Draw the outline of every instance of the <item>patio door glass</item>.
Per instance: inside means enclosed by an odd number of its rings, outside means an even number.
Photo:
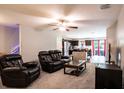
[[[106,40],[92,40],[92,55],[95,56],[95,55],[98,56],[105,56],[106,52]]]
[[[94,55],[98,55],[98,40],[94,40]]]
[[[99,44],[100,42],[99,47],[100,45],[99,50],[99,56],[104,56],[105,55],[104,52],[104,46],[105,48],[104,44],[104,40],[100,40]]]

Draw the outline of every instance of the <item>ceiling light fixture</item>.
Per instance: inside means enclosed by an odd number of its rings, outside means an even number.
[[[64,26],[59,26],[59,30],[64,31],[66,30]]]
[[[66,29],[65,25],[66,27],[65,22],[65,20],[61,19],[59,21],[59,25],[58,26],[60,31],[65,31]]]

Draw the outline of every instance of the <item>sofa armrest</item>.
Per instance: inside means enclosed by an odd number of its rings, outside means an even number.
[[[22,66],[29,67],[34,67],[38,66],[38,62],[34,61],[30,61],[32,62],[27,62],[22,64]]]
[[[18,67],[6,67],[8,68],[4,68],[3,71],[6,72],[18,71],[22,71],[28,69],[25,67],[20,67],[22,68]]]

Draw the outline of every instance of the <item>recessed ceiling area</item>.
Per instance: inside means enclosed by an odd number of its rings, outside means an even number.
[[[105,9],[103,9],[99,8],[103,5],[99,4],[35,4],[16,4],[18,5],[12,4],[1,4],[0,7],[0,24],[18,24],[27,26],[35,28],[42,28],[42,30],[50,30],[54,28],[52,27],[48,27],[47,24],[49,24],[57,22],[58,19],[65,19],[70,21],[67,25],[78,26],[78,29],[70,31],[71,32],[65,32],[67,36],[67,34],[71,36],[77,35],[77,36],[81,35],[80,36],[85,33],[96,33],[96,32],[105,34],[106,29],[114,22],[115,22],[117,18],[121,8],[121,5],[117,4],[111,4],[109,8]],[[102,32],[97,32],[100,31]],[[98,35],[99,37],[99,34]]]

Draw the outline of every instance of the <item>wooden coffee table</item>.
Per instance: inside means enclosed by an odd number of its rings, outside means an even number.
[[[86,60],[81,60],[77,61],[72,61],[68,63],[65,63],[64,66],[64,74],[74,75],[79,76],[86,68]]]

